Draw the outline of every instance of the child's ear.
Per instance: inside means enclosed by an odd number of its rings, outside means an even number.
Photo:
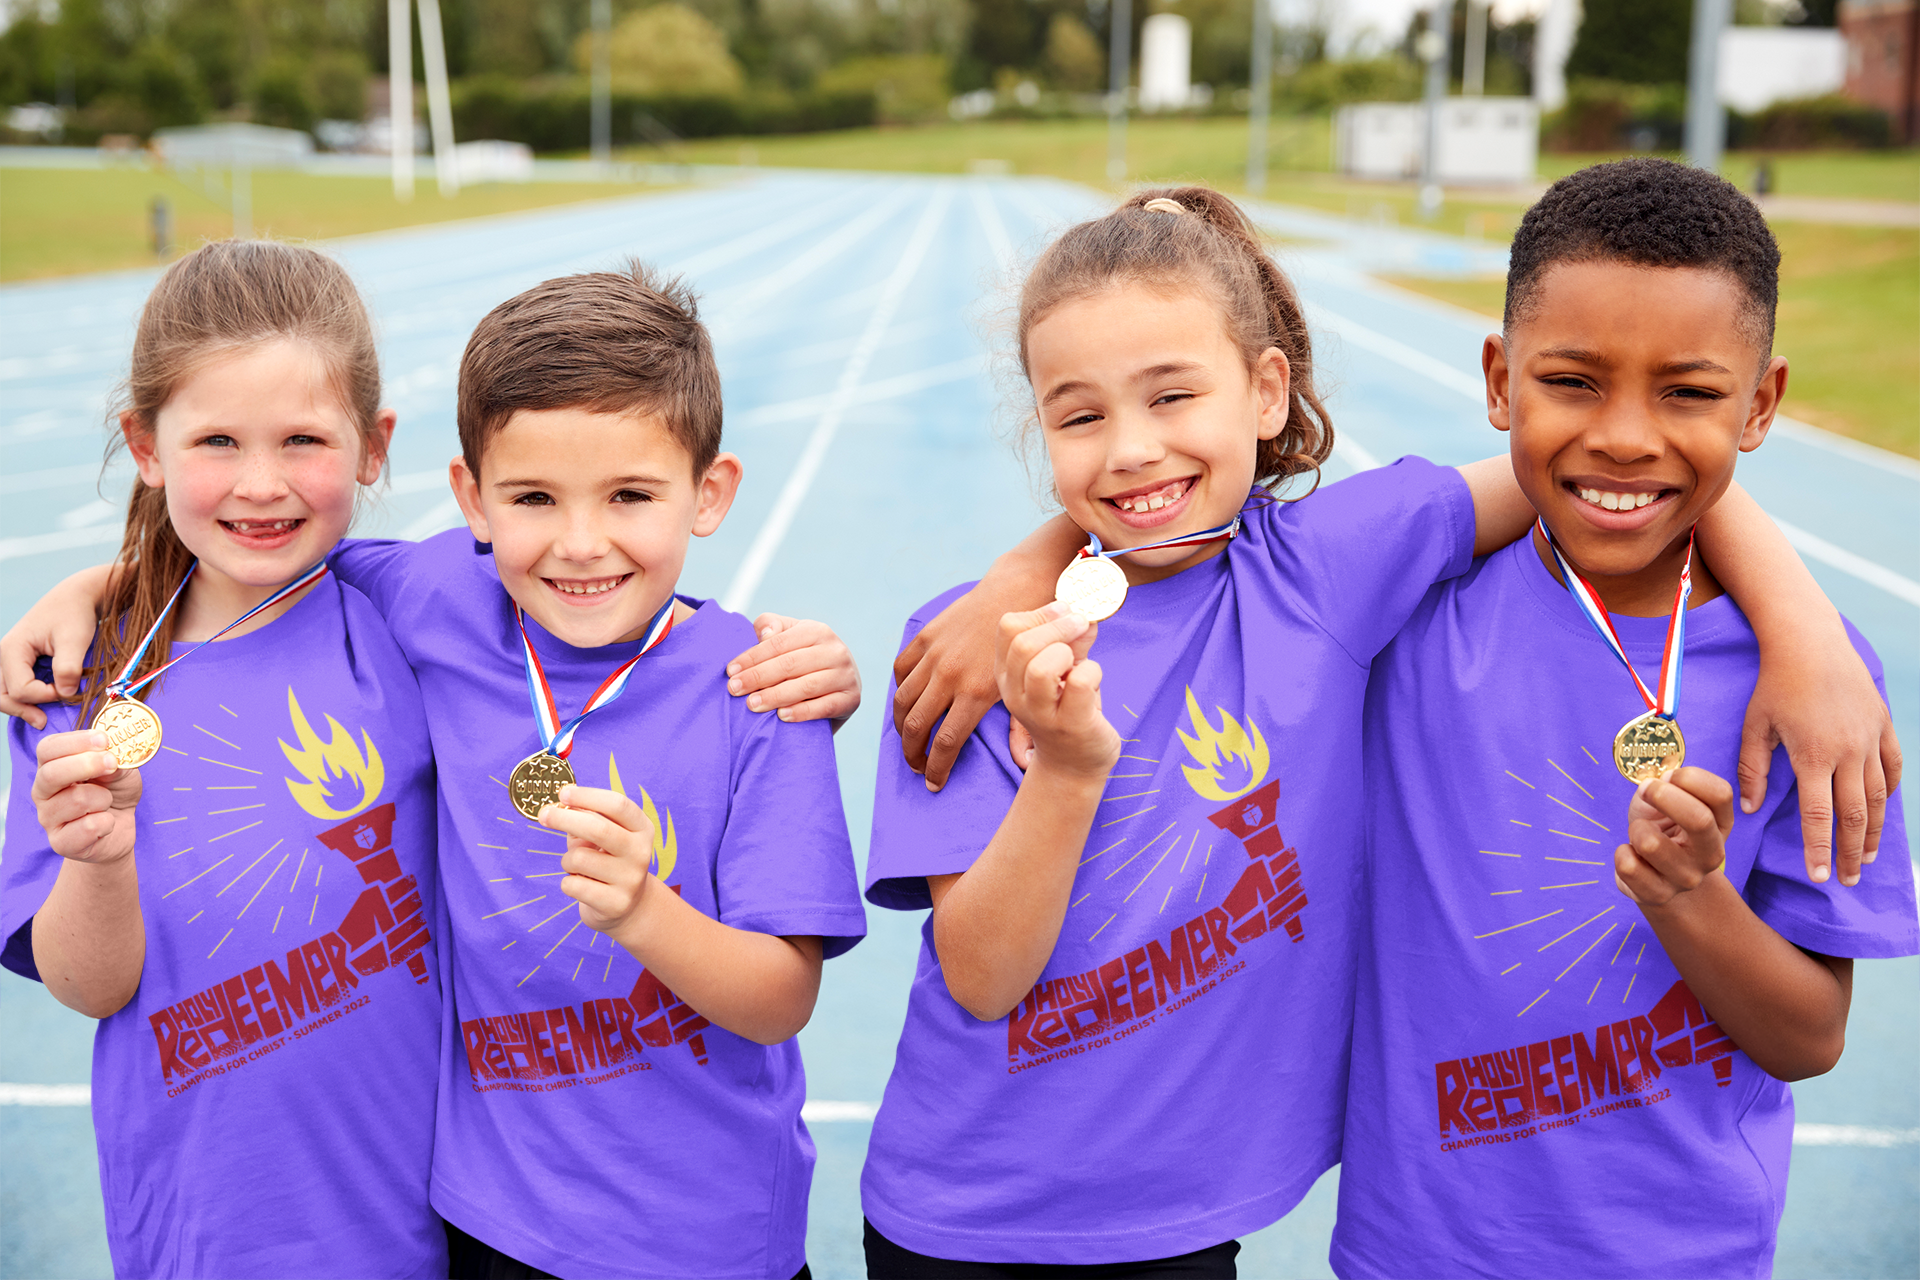
[[[743,474],[743,465],[736,455],[724,452],[718,455],[698,482],[696,507],[692,531],[695,536],[708,537],[721,526],[736,496]]]
[[[1290,414],[1290,364],[1285,354],[1276,347],[1270,347],[1262,353],[1253,370],[1253,379],[1260,406],[1257,435],[1260,440],[1276,439],[1284,429]]]
[[[493,540],[483,506],[477,477],[469,470],[463,456],[456,456],[450,463],[449,478],[454,497],[474,537],[478,542],[490,544]]]
[[[1499,430],[1506,431],[1511,429],[1510,406],[1510,371],[1504,337],[1500,334],[1489,334],[1483,342],[1482,363],[1489,423]]]
[[[119,417],[119,425],[142,482],[152,489],[164,488],[164,474],[157,458],[154,432],[143,427],[132,412],[123,412]]]
[[[371,441],[363,437],[361,455],[357,478],[361,485],[371,485],[377,481],[389,455],[391,439],[397,422],[397,414],[394,409],[380,409],[376,415]]]
[[[1739,451],[1746,452],[1759,448],[1770,430],[1784,396],[1788,378],[1788,362],[1785,357],[1774,356],[1769,361],[1761,376],[1753,396],[1739,442]]]

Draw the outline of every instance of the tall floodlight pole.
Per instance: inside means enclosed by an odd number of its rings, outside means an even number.
[[[1246,175],[1246,191],[1257,196],[1265,191],[1267,173],[1268,133],[1272,71],[1271,62],[1273,38],[1270,0],[1254,0],[1253,6],[1249,117],[1249,133]]]
[[[610,56],[611,0],[592,0],[591,19],[593,29],[591,79],[591,156],[596,165],[607,166],[611,159]]]
[[[1462,90],[1464,96],[1483,96],[1485,88],[1485,70],[1488,16],[1488,0],[1467,0],[1464,55],[1463,53]]]
[[[410,201],[413,195],[413,98],[410,0],[388,0],[389,44],[389,118],[391,126],[391,165],[393,190],[397,200]]]
[[[439,4],[439,0],[418,0],[429,115],[437,184],[441,195],[446,198],[457,194],[460,185],[455,150],[447,67]]]
[[[1424,217],[1432,217],[1438,213],[1443,198],[1438,175],[1438,159],[1443,105],[1448,83],[1452,0],[1434,0],[1428,27],[1419,40],[1419,49],[1426,62],[1424,103],[1425,109],[1425,136],[1421,159],[1421,189],[1419,195],[1419,208]]]
[[[1111,23],[1109,65],[1109,153],[1107,174],[1110,181],[1118,182],[1126,177],[1126,145],[1127,93],[1130,76],[1130,0],[1110,0],[1109,13]]]
[[[1725,114],[1717,93],[1719,43],[1721,34],[1729,22],[1730,0],[1694,0],[1685,131],[1685,143],[1689,164],[1713,172],[1718,172],[1725,137]]]

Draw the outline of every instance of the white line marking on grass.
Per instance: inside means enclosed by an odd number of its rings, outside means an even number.
[[[810,1123],[837,1122],[869,1122],[877,1115],[878,1103],[817,1100],[809,1099],[803,1104],[802,1119]]]
[[[795,467],[722,598],[722,607],[735,612],[743,612],[780,546],[837,433],[847,408],[910,284],[930,250],[936,230],[955,194],[951,186],[941,185],[927,205],[903,253],[884,286],[878,302],[840,376],[832,400],[817,423]]]

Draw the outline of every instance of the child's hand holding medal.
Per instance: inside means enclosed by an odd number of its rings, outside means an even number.
[[[31,790],[38,818],[55,853],[72,861],[103,865],[120,861],[134,853],[135,811],[142,792],[141,775],[136,767],[126,766],[110,751],[107,735],[95,728],[48,735],[37,743],[38,767]]]
[[[1038,611],[1007,614],[1002,618],[996,647],[996,676],[1003,703],[1031,737],[1034,747],[1024,763],[1031,772],[1046,768],[1087,775],[1105,775],[1118,759],[1122,740],[1102,713],[1099,694],[1101,669],[1088,657],[1098,626],[1057,600]]]

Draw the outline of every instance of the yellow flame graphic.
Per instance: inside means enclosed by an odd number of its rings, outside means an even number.
[[[1202,797],[1221,802],[1233,800],[1254,790],[1264,781],[1270,764],[1269,751],[1257,727],[1250,719],[1245,729],[1225,708],[1215,707],[1221,717],[1221,728],[1215,731],[1189,687],[1185,693],[1187,711],[1196,735],[1191,736],[1176,727],[1176,731],[1197,764],[1181,766],[1191,787]],[[1222,765],[1232,766],[1224,775]]]
[[[309,814],[320,819],[341,820],[359,813],[375,803],[384,786],[384,768],[378,751],[370,736],[363,731],[364,755],[348,731],[330,715],[325,717],[331,736],[324,744],[307,720],[291,686],[288,690],[288,705],[292,726],[300,745],[298,750],[281,740],[279,744],[290,764],[306,781],[285,780],[295,801]],[[336,797],[328,780],[349,779],[359,794],[341,797],[346,807],[334,808]]]
[[[677,838],[671,811],[662,806],[658,810],[647,791],[642,787],[641,805],[643,813],[653,827],[654,874],[663,882],[670,876],[677,862]],[[609,754],[609,773],[610,787],[624,796],[628,794],[621,780],[615,755]]]

